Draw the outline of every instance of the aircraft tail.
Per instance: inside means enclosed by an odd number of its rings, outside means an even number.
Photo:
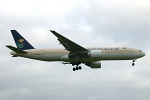
[[[15,30],[11,30],[11,32],[13,36],[15,42],[18,49],[23,50],[32,49],[36,49],[25,39]]]

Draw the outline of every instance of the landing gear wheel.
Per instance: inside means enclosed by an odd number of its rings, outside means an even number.
[[[73,68],[73,71],[77,70],[75,69],[77,68]]]
[[[76,71],[77,70],[80,68],[76,67]]]
[[[80,66],[77,68],[81,70],[83,68]]]
[[[136,65],[134,64],[136,63],[132,63],[132,66]]]
[[[73,67],[73,71],[80,70],[83,68],[80,66],[78,68],[78,66],[74,68]]]

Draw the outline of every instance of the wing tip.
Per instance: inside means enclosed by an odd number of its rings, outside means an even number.
[[[16,33],[16,30],[13,29],[9,31],[14,32],[15,31]]]
[[[55,31],[54,30],[50,30],[50,32],[51,32],[55,35],[57,35],[55,36],[61,35],[59,34]]]
[[[56,32],[53,30],[48,30],[51,32]]]

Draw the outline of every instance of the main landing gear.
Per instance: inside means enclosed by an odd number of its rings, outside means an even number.
[[[73,68],[73,71],[80,70],[83,68],[80,66],[75,66],[77,67]]]
[[[76,61],[76,62],[72,64],[74,66],[75,65],[77,66],[73,68],[73,71],[80,70],[83,68],[80,66],[78,66],[82,63],[80,61]]]

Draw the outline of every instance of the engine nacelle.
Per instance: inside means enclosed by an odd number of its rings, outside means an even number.
[[[100,50],[91,50],[88,54],[89,57],[95,59],[99,59],[99,61],[102,57],[102,51]]]
[[[101,68],[101,62],[99,61],[97,62],[92,62],[86,63],[86,65],[92,68]]]

